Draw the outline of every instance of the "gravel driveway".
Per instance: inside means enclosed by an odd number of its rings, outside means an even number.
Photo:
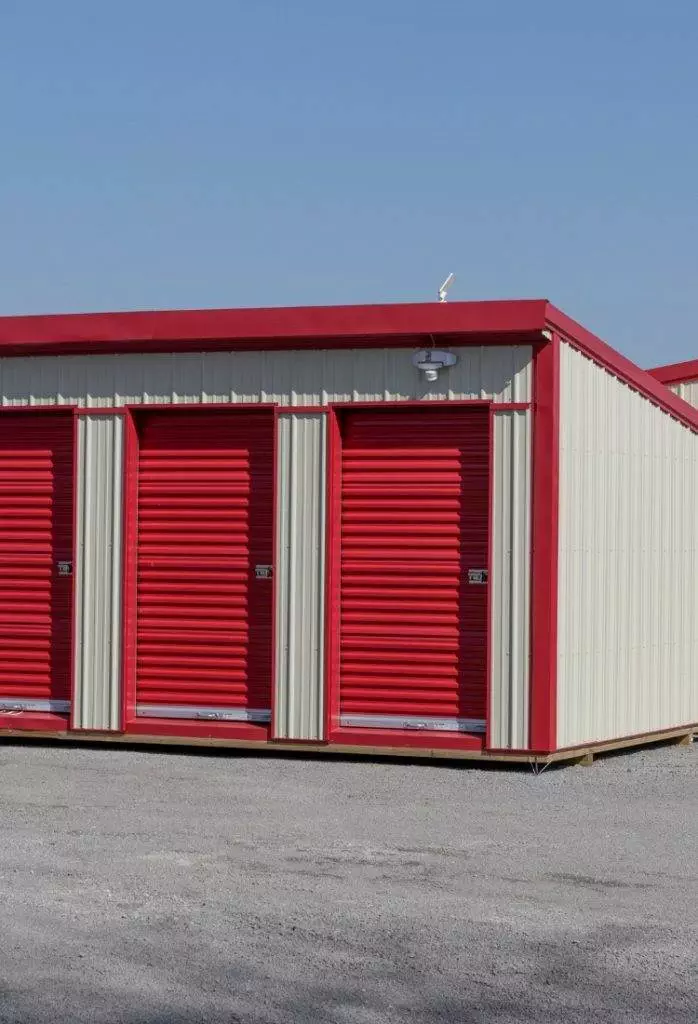
[[[609,757],[588,768],[552,768],[536,778],[527,771],[444,765],[266,758],[221,754],[0,744],[0,1021],[27,1024],[143,1024],[449,1022],[690,1022],[698,1020],[698,748],[667,747]]]

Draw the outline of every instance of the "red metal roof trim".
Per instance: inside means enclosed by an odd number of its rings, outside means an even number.
[[[692,381],[698,380],[698,359],[656,367],[647,371],[651,375],[666,385],[691,382]]]
[[[525,300],[272,308],[95,313],[0,317],[0,356],[258,349],[310,349],[419,346],[430,336],[450,344],[505,344],[542,342],[542,332],[548,327],[559,331],[584,352],[691,428],[698,429],[698,411],[666,389],[665,384],[673,381],[659,372],[695,367],[698,375],[698,362],[662,368],[651,373],[641,369],[545,300]]]
[[[538,339],[545,325],[546,300],[494,301],[309,307],[97,313],[33,316],[0,317],[0,355],[100,353],[131,351],[196,351],[222,349],[274,349],[418,346],[430,335],[464,343],[510,344],[514,341],[528,342]]]
[[[669,390],[652,374],[636,365],[554,306],[548,303],[546,318],[548,326],[559,333],[581,351],[684,424],[698,433],[698,409],[689,404]]]

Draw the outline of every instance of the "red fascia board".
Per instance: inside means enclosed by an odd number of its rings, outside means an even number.
[[[132,351],[196,351],[222,349],[270,349],[378,347],[422,344],[426,336],[457,338],[464,343],[511,344],[513,340],[538,341],[545,324],[546,300],[510,300],[500,301],[273,308],[129,312],[0,317],[0,355],[102,353]]]
[[[594,361],[598,363],[678,420],[693,430],[698,431],[698,410],[672,392],[654,376],[631,361],[551,304],[548,304],[546,315],[547,326],[555,331]]]
[[[647,371],[652,376],[666,385],[691,382],[692,381],[698,380],[698,359],[656,367]]]

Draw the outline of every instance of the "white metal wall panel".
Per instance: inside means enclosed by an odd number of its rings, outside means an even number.
[[[566,343],[561,350],[558,695],[558,748],[646,733],[698,723],[698,489],[698,436]]]
[[[300,351],[279,351],[160,354],[135,354],[7,358],[0,360],[0,400],[3,405],[37,405],[70,404],[93,408],[145,403],[242,403],[271,402],[291,406],[323,405],[333,402],[410,400],[491,399],[497,402],[518,402],[531,400],[531,346],[453,347],[459,362],[430,385],[412,364],[413,348]]]
[[[326,414],[281,414],[278,418],[277,454],[276,670],[275,691],[274,734],[278,739],[321,740],[324,736],[324,650]]]
[[[683,399],[694,406],[698,407],[698,379],[692,381],[679,383],[670,385],[670,389]]]
[[[75,728],[95,730],[116,730],[120,729],[121,680],[122,518],[124,422],[122,416],[104,415],[81,415],[78,419],[77,511],[75,585],[75,698],[73,708],[73,724]]]
[[[531,468],[531,414],[525,411],[498,412],[494,416],[493,516],[491,582],[491,653],[490,742],[492,747],[503,749],[526,749],[529,745],[530,592]]]

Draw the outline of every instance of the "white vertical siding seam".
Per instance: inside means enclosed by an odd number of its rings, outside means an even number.
[[[326,418],[324,413],[283,413],[278,416],[277,530],[276,655],[274,736],[279,739],[318,740],[324,738],[324,667],[323,634],[324,630],[325,456]]]
[[[299,575],[299,558],[308,558],[309,552],[303,550],[303,545],[298,543],[298,523],[299,513],[303,515],[305,498],[299,485],[297,477],[298,460],[298,418],[293,416],[288,419],[289,434],[287,455],[288,465],[288,493],[281,499],[286,501],[288,521],[288,533],[289,539],[287,577],[289,589],[282,597],[288,599],[288,613],[291,617],[299,606],[302,610],[303,598],[302,588],[303,577]],[[300,698],[303,684],[298,682],[299,668],[297,660],[301,622],[290,618],[286,639],[288,664],[286,681],[287,691],[287,726],[289,738],[295,738],[294,731],[302,732],[302,704]],[[293,711],[297,711],[297,727],[295,727],[291,717]],[[304,648],[305,636],[300,639],[300,651]]]
[[[84,456],[84,425],[79,418],[76,425],[77,433],[77,459],[78,463],[76,477],[77,482],[75,499],[76,503],[76,533],[74,541],[75,560],[73,585],[74,589],[73,614],[74,648],[74,660],[73,673],[75,690],[72,708],[73,722],[81,720],[83,713],[83,678],[84,674],[83,653],[83,625],[85,609],[84,551],[85,475],[82,471]]]
[[[111,606],[112,612],[108,626],[110,626],[110,661],[109,665],[112,682],[109,692],[109,706],[106,712],[111,730],[121,728],[122,650],[122,628],[123,612],[122,603],[124,550],[123,535],[124,489],[124,443],[125,423],[119,416],[115,424],[114,455],[111,468],[112,478],[111,486],[113,514],[112,518],[109,555],[112,571]]]
[[[493,747],[501,749],[526,749],[529,744],[530,608],[531,448],[531,414],[527,411],[495,412],[493,419],[494,439],[491,593],[491,621],[490,740]]]
[[[318,496],[316,533],[318,540],[318,582],[319,592],[315,622],[315,638],[314,653],[317,660],[319,680],[315,727],[317,736],[325,737],[325,707],[327,682],[325,676],[325,647],[326,579],[327,494],[328,464],[327,450],[328,438],[328,419],[325,414],[321,419],[316,445],[317,457],[317,478]]]
[[[77,490],[78,496],[75,581],[75,667],[76,695],[73,722],[77,728],[105,731],[118,729],[120,725],[121,671],[121,602],[123,475],[123,417],[83,415],[78,418],[78,445]]]
[[[288,546],[287,503],[285,496],[289,491],[287,476],[289,419],[281,416],[277,420],[277,477],[275,482],[277,497],[277,546],[275,558],[275,599],[276,643],[275,662],[276,672],[274,684],[274,719],[276,734],[286,735],[288,731],[287,693],[288,655],[287,633],[290,610],[290,603],[287,598],[288,589],[287,570],[289,555]]]

